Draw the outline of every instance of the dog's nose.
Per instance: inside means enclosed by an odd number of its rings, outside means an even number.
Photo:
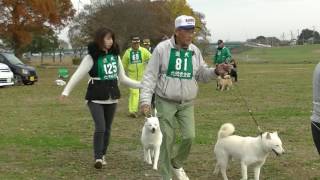
[[[154,133],[156,129],[154,128],[152,128],[152,133]]]

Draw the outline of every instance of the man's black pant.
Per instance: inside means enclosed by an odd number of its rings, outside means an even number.
[[[317,149],[319,154],[320,154],[320,123],[319,123],[312,121],[311,124],[311,129],[314,143]]]

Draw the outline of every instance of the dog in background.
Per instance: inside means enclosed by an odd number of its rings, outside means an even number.
[[[230,75],[224,75],[223,78],[220,76],[217,77],[217,90],[223,91],[225,90],[229,90],[232,86],[232,80]]]
[[[157,171],[157,166],[160,152],[160,148],[162,141],[162,134],[159,123],[159,119],[156,116],[156,109],[155,111],[155,116],[153,117],[146,118],[142,131],[141,140],[143,146],[144,152],[144,161],[151,165],[152,163],[152,157],[153,159],[153,169]]]
[[[250,165],[254,165],[254,180],[259,180],[260,170],[264,163],[265,163],[266,159],[271,152],[274,152],[277,156],[283,154],[284,150],[282,146],[282,142],[279,137],[277,132],[270,133],[266,132],[261,135],[257,137],[244,137],[233,135],[235,128],[231,123],[227,123],[222,125],[218,133],[217,141],[214,148],[214,152],[216,156],[217,162],[214,173],[218,174],[220,170],[224,180],[228,180],[226,173],[226,170],[228,163],[229,158],[240,160],[241,164],[242,180],[248,180],[247,171],[247,167]]]
[[[237,65],[237,63],[235,59],[231,59],[230,64],[232,67],[232,68],[229,74],[230,74],[231,78],[234,79],[235,82],[239,81],[238,80]]]

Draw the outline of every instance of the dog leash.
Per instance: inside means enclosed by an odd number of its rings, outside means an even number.
[[[249,114],[257,127],[258,130],[260,135],[262,136],[263,131],[262,130],[258,123],[258,122],[255,118],[248,104],[248,103],[244,97],[243,97],[239,87],[236,83],[233,84],[237,87],[236,88],[238,91],[240,97],[239,99],[241,98],[243,101],[249,113]]]

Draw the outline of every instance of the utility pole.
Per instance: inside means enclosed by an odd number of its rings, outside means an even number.
[[[283,32],[282,36],[282,40],[285,41],[285,33]]]
[[[299,44],[299,42],[300,34],[299,29],[297,29],[297,44]]]
[[[305,43],[303,31],[302,29],[301,35],[302,41],[302,45],[304,45],[304,41]]]
[[[313,31],[312,44],[314,44],[315,36],[315,26],[313,26]]]

